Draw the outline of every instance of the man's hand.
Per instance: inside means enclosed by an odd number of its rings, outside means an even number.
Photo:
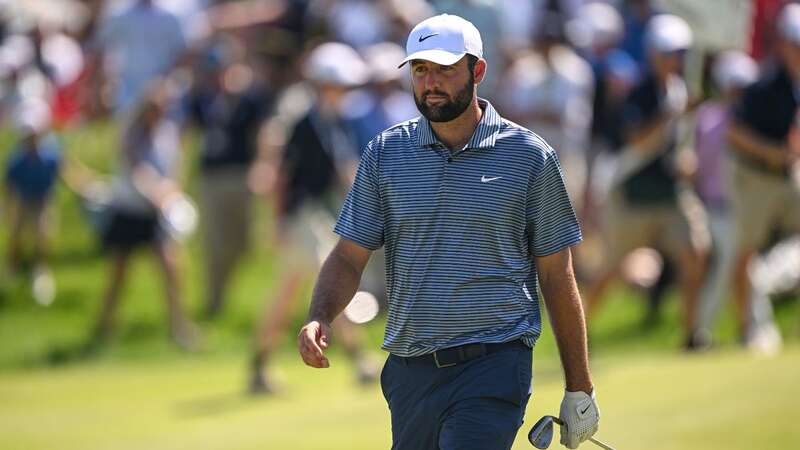
[[[577,449],[580,443],[590,438],[597,432],[599,425],[599,411],[595,399],[594,390],[591,395],[581,391],[573,392],[569,391],[565,391],[565,395],[562,401],[560,411],[560,418],[562,422],[560,436],[561,434],[561,444],[571,449]]]
[[[330,365],[329,361],[322,351],[328,348],[331,331],[330,325],[319,321],[314,320],[306,324],[300,331],[298,338],[298,346],[299,352],[304,362],[309,366],[317,368],[328,368]]]

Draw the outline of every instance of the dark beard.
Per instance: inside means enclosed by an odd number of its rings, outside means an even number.
[[[423,94],[421,98],[414,92],[414,99],[417,107],[421,114],[431,122],[449,122],[460,116],[469,106],[472,101],[474,93],[474,76],[470,73],[470,78],[465,86],[457,92],[453,101],[446,101],[441,105],[428,106],[425,102],[425,97],[430,94],[441,95],[447,95],[440,91],[428,91]]]

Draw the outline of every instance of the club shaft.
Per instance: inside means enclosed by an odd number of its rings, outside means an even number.
[[[607,450],[615,450],[614,448],[590,436],[589,440],[600,447]]]
[[[606,444],[601,441],[594,438],[595,437],[590,437],[589,440],[593,443],[602,448],[606,450],[615,450],[614,448]],[[563,421],[559,420],[561,419],[553,416],[553,420],[556,424],[561,425],[563,425]]]

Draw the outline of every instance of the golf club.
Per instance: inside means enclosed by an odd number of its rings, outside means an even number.
[[[536,422],[528,434],[529,442],[535,447],[539,449],[547,449],[550,445],[552,441],[554,432],[553,429],[553,424],[563,425],[563,422],[557,417],[546,415]],[[607,450],[614,450],[612,447],[590,436],[589,440],[600,447]]]

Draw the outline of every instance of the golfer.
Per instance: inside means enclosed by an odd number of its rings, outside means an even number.
[[[324,352],[331,340],[331,323],[353,296],[371,252],[385,245],[389,312],[383,348],[390,353],[381,375],[381,386],[391,413],[393,449],[476,449],[494,450],[511,448],[532,389],[532,349],[542,330],[537,292],[541,288],[558,344],[567,382],[560,417],[568,425],[562,429],[561,442],[573,449],[597,431],[599,415],[589,371],[583,312],[572,269],[570,247],[581,240],[581,232],[568,197],[555,151],[534,133],[502,118],[487,101],[477,97],[476,88],[488,72],[478,29],[460,17],[444,14],[423,21],[410,32],[402,65],[409,63],[415,100],[422,116],[387,129],[367,144],[353,185],[334,229],[341,238],[323,265],[313,295],[308,322],[299,332],[299,352],[307,365],[325,369],[330,363]]]

